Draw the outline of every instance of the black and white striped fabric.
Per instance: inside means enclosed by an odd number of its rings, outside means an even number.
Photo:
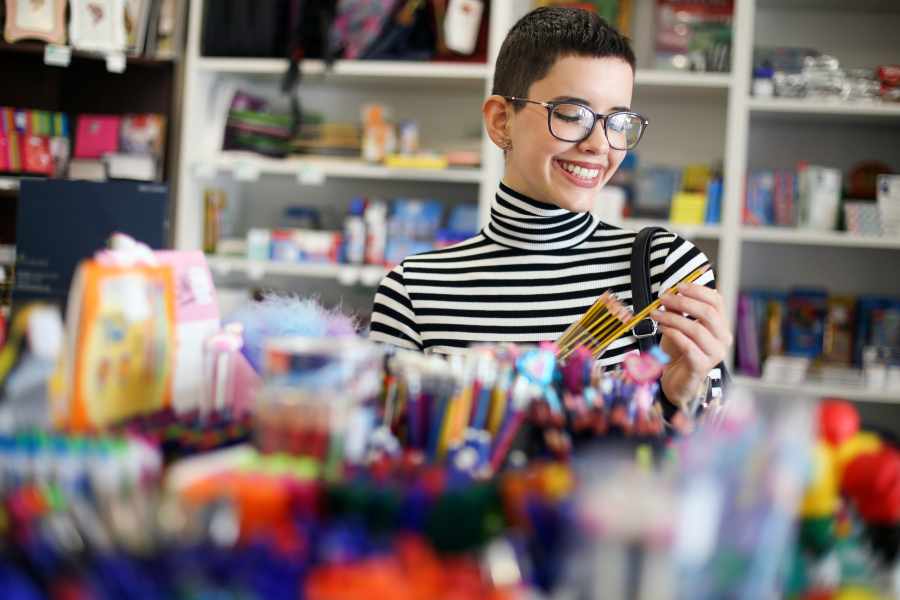
[[[534,343],[556,340],[605,290],[614,293],[626,306],[631,307],[630,251],[636,232],[606,224],[589,213],[574,213],[520,194],[501,183],[491,207],[491,221],[477,236],[447,248],[408,257],[385,276],[375,296],[369,339],[409,349],[446,354],[457,352],[473,343],[496,342]],[[707,257],[690,242],[674,234],[655,236],[650,253],[652,292],[656,296],[708,261]],[[637,339],[630,335],[617,340],[600,358],[604,366],[617,365],[628,352],[638,351]],[[710,373],[713,397],[721,393],[721,375],[716,368]],[[709,269],[697,282],[715,288],[713,271]]]

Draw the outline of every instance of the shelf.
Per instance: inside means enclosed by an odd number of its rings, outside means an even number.
[[[668,221],[663,220],[645,219],[625,219],[615,225],[636,231],[651,226],[661,226],[682,236],[689,239],[711,239],[718,240],[721,234],[721,227],[718,225],[694,225],[674,224]]]
[[[237,180],[252,181],[265,174],[295,175],[301,184],[316,185],[323,183],[326,177],[357,179],[428,181],[455,183],[481,183],[481,168],[415,169],[397,169],[367,163],[358,159],[319,157],[294,157],[286,159],[270,159],[249,153],[237,152],[224,152],[210,161],[199,161],[194,165],[195,175],[211,178],[216,175],[215,171],[231,172]]]
[[[15,192],[19,190],[20,186],[21,178],[16,176],[0,176],[0,192]]]
[[[842,117],[846,119],[863,118],[895,118],[900,119],[900,103],[876,102],[851,102],[835,100],[780,98],[750,98],[748,102],[751,111],[762,114],[783,115],[825,115]]]
[[[652,70],[646,70],[638,69],[635,78],[635,82],[637,86],[658,87],[689,88],[701,88],[726,90],[730,87],[732,80],[731,73],[710,73]]]
[[[793,394],[797,396],[806,396],[816,398],[832,397],[858,401],[895,403],[900,403],[900,392],[888,390],[875,390],[861,387],[843,386],[827,383],[805,383],[798,385],[791,385],[772,383],[751,377],[736,375],[734,379],[734,383],[748,388],[755,391],[767,391],[784,394]]]
[[[331,69],[327,70],[323,61],[309,59],[301,63],[303,75],[331,77],[365,79],[411,79],[468,81],[484,83],[490,72],[488,66],[482,63],[453,63],[435,62],[356,60],[336,60]],[[201,57],[197,59],[197,68],[202,71],[221,73],[253,75],[282,75],[287,71],[288,63],[287,59],[223,58]]]
[[[214,273],[225,276],[235,272],[244,274],[252,279],[257,280],[261,279],[268,275],[273,275],[306,278],[333,279],[345,285],[353,285],[358,284],[369,287],[376,287],[387,272],[385,267],[373,265],[356,266],[352,265],[338,264],[295,263],[269,261],[255,261],[237,257],[217,256],[208,255],[207,260]]]
[[[824,11],[837,11],[852,12],[856,14],[863,13],[900,13],[900,7],[895,0],[855,0],[851,2],[844,0],[757,0],[758,9],[767,10],[801,10]]]
[[[11,266],[15,264],[16,254],[16,249],[14,245],[0,244],[0,266]]]
[[[9,192],[18,192],[21,186],[21,181],[45,181],[49,178],[43,176],[33,175],[0,175],[0,193]]]
[[[11,43],[0,42],[0,53],[26,54],[33,55],[44,55],[46,44],[43,42],[31,41]],[[174,57],[154,57],[131,55],[125,54],[127,64],[132,65],[153,67],[158,66],[172,66],[175,62]],[[71,48],[71,60],[81,59],[99,61],[105,61],[109,53],[83,50]]]
[[[742,226],[741,237],[744,241],[802,245],[888,249],[900,250],[900,237],[890,237],[866,236],[836,231],[831,232],[778,227],[764,227]]]

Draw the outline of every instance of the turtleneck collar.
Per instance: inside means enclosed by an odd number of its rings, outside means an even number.
[[[487,238],[502,245],[528,251],[544,251],[565,249],[575,247],[590,237],[599,224],[599,219],[590,213],[575,213],[554,205],[535,200],[508,187],[501,182],[491,206],[490,221],[482,232]]]

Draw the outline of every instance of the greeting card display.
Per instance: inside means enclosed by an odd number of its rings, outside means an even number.
[[[125,17],[125,0],[71,0],[71,13],[69,31],[69,35],[72,46],[79,49],[104,52],[120,52],[125,50],[127,41]]]
[[[6,0],[6,23],[4,31],[4,37],[7,42],[13,43],[23,39],[36,39],[55,44],[62,44],[66,42],[65,25],[65,18],[66,0]]]

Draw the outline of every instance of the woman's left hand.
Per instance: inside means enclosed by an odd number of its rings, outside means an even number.
[[[661,384],[666,397],[677,406],[687,403],[696,396],[710,371],[724,359],[733,342],[731,329],[724,315],[724,303],[718,291],[698,284],[686,283],[678,285],[679,294],[669,293],[663,295],[661,302],[665,310],[655,310],[650,317],[659,324],[662,335],[661,349],[672,358],[663,373]]]

